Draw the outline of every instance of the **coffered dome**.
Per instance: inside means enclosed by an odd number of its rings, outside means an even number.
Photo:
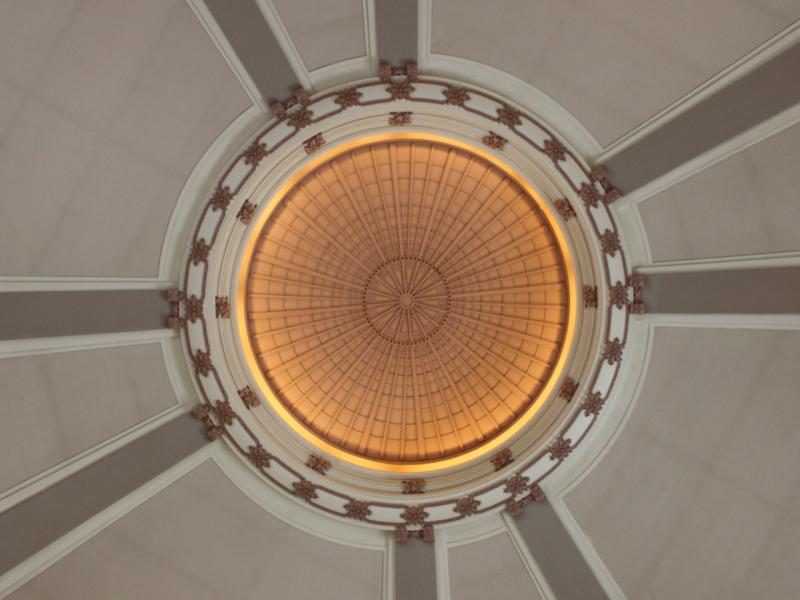
[[[506,171],[472,151],[432,140],[381,140],[335,154],[296,183],[273,210],[264,224],[247,274],[247,318],[251,343],[261,371],[279,400],[302,426],[336,447],[370,459],[394,462],[430,461],[451,457],[480,446],[521,418],[535,413],[540,391],[551,376],[565,341],[569,302],[566,267],[561,246],[537,200]]]

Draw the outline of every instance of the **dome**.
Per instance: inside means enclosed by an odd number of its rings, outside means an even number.
[[[531,410],[554,369],[565,340],[569,304],[568,283],[562,248],[542,207],[512,176],[475,152],[438,142],[390,139],[352,148],[330,157],[297,182],[275,206],[260,231],[247,276],[247,314],[250,342],[269,386],[298,422],[326,441],[353,454],[388,462],[420,462],[452,457],[484,444]]]

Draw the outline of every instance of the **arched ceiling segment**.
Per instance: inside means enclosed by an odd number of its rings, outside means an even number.
[[[307,70],[309,71],[353,58],[362,57],[367,54],[364,12],[362,0],[327,0],[321,3],[315,0],[271,0],[300,55]]]
[[[800,352],[800,331],[656,327],[650,367],[629,419],[608,453],[564,497],[567,506],[628,598],[791,597],[799,586],[795,559],[800,551],[800,505],[796,494],[800,481],[796,466],[800,457],[797,435],[800,419],[796,388],[796,357]]]
[[[60,3],[9,3],[0,8],[0,155],[0,182],[6,205],[15,207],[0,221],[0,253],[4,258],[0,275],[155,277],[163,238],[174,204],[196,161],[222,130],[250,104],[243,90],[188,5],[180,0],[140,2]]]
[[[546,93],[570,111],[605,147],[708,80],[798,19],[800,8],[794,0],[777,0],[768,6],[737,2],[734,10],[729,0],[714,0],[700,3],[689,0],[660,4],[621,0],[602,3],[534,2],[516,0],[488,3],[477,0],[436,0],[432,2],[431,53],[462,57],[487,64],[517,76]]]

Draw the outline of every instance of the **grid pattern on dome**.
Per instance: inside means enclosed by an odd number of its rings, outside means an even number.
[[[399,462],[439,460],[474,448],[504,430],[530,406],[548,378],[561,350],[567,320],[568,300],[565,266],[555,235],[533,199],[500,169],[465,150],[434,142],[397,140],[371,144],[337,155],[304,177],[281,201],[262,228],[247,278],[247,317],[251,341],[265,378],[281,402],[311,431],[335,446],[372,459]]]

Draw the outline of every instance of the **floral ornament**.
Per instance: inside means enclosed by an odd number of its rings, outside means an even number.
[[[237,214],[237,218],[245,225],[250,224],[254,215],[256,209],[256,205],[246,200],[241,207]]]
[[[410,81],[406,80],[393,82],[385,89],[390,95],[392,100],[406,100],[410,99],[412,93],[415,89]]]
[[[499,471],[513,462],[513,457],[512,452],[508,447],[494,456],[491,460],[493,466],[495,471]]]
[[[525,504],[525,500],[516,500],[512,498],[506,501],[506,509],[512,517],[517,517],[521,514]]]
[[[212,368],[212,364],[210,354],[201,350],[197,350],[196,354],[191,356],[196,372],[204,376],[207,376]]]
[[[572,450],[570,443],[571,439],[566,439],[562,436],[559,436],[547,449],[550,459],[560,461],[566,458]]]
[[[583,288],[584,308],[596,308],[598,305],[598,296],[597,287],[595,286],[584,285]]]
[[[269,104],[269,107],[271,111],[276,118],[280,120],[284,119],[286,116],[286,108],[283,102],[276,99],[272,99]]]
[[[590,171],[589,176],[590,181],[599,183],[604,186],[607,183],[608,179],[607,169],[602,165],[597,165]]]
[[[198,239],[200,240],[193,241],[190,252],[190,257],[193,265],[197,265],[202,262],[206,262],[210,251],[210,246],[206,243],[204,238]]]
[[[304,149],[307,154],[311,154],[320,148],[324,145],[325,141],[321,133],[318,133],[308,139],[304,141]]]
[[[619,236],[616,232],[606,229],[600,237],[600,242],[603,252],[608,254],[613,257],[621,247]]]
[[[222,210],[226,210],[233,198],[233,195],[227,185],[223,187],[217,187],[211,199],[212,211]]]
[[[605,402],[605,401],[600,392],[588,393],[581,407],[584,412],[584,415],[588,417],[599,414]]]
[[[313,112],[306,108],[300,108],[289,116],[287,121],[289,125],[297,129],[301,129],[311,124],[312,120]]]
[[[180,316],[180,304],[185,298],[185,293],[177,289],[168,289],[165,294],[167,300],[169,304],[169,317],[167,323],[168,327],[172,329],[179,329],[185,325],[186,319]]]
[[[292,484],[295,495],[309,502],[314,499],[318,498],[316,491],[316,486],[311,482],[305,479],[301,479],[301,480]]]
[[[267,149],[265,144],[255,141],[243,152],[245,158],[244,163],[247,165],[257,166],[267,155]]]
[[[633,314],[645,314],[648,312],[648,308],[643,299],[643,289],[646,282],[645,276],[640,274],[634,274],[627,277],[628,286],[632,287],[633,295],[633,299],[629,307],[629,311]]]
[[[530,496],[531,500],[538,503],[546,501],[546,496],[543,490],[538,484],[535,484],[530,487]]]
[[[201,421],[210,417],[211,407],[207,404],[202,404],[193,409],[191,413],[194,418]]]
[[[587,207],[587,209],[597,207],[599,200],[599,195],[593,184],[582,183],[579,191],[579,195]]]
[[[408,479],[408,480],[402,480],[403,494],[419,494],[423,493],[426,483],[425,479]]]
[[[236,414],[227,399],[222,401],[217,401],[214,407],[214,411],[219,421],[227,425],[232,425]]]
[[[423,524],[425,520],[429,515],[422,506],[414,505],[410,506],[406,506],[405,509],[401,515],[401,517],[408,525],[419,524]]]
[[[273,457],[260,443],[254,446],[250,445],[247,455],[249,459],[257,468],[261,469],[270,467],[270,462]]]
[[[406,125],[411,123],[411,118],[412,112],[407,111],[405,112],[391,112],[388,120],[388,124],[394,126],[399,126]]]
[[[482,142],[487,146],[491,148],[499,150],[503,150],[507,144],[508,140],[494,132],[490,131],[488,135],[486,135],[482,138]]]
[[[529,478],[517,473],[507,479],[505,485],[504,492],[511,494],[512,496],[516,496],[526,490],[529,482]]]
[[[545,141],[543,152],[547,156],[555,163],[566,160],[566,147],[559,141],[554,138]]]
[[[311,455],[305,464],[306,466],[319,473],[323,475],[332,467],[331,463],[326,459],[322,457],[315,455]]]
[[[578,387],[578,383],[571,377],[567,377],[562,384],[561,388],[559,392],[559,397],[568,401],[572,399]]]
[[[442,92],[445,97],[445,103],[451,105],[463,107],[464,105],[470,98],[466,88],[462,87],[450,86],[448,85]]]
[[[238,390],[238,394],[241,399],[247,408],[254,408],[260,405],[260,401],[256,393],[248,386]]]
[[[346,512],[346,517],[362,521],[369,517],[372,513],[367,502],[357,500],[353,499],[343,506]]]
[[[430,543],[434,543],[434,530],[433,525],[427,524],[422,527],[421,533],[421,538],[423,542]]]
[[[611,341],[606,341],[602,354],[602,358],[612,365],[621,361],[623,350],[623,346],[618,337]]]
[[[398,525],[395,529],[395,539],[398,544],[404,544],[408,542],[409,536],[408,528],[404,525]]]
[[[229,300],[229,296],[216,296],[215,299],[215,313],[217,318],[230,318],[231,312]]]
[[[522,113],[519,111],[507,105],[505,105],[497,109],[498,119],[499,122],[511,128],[512,128],[516,125],[521,125],[522,123],[521,117]]]
[[[193,323],[202,318],[203,307],[202,306],[202,300],[195,295],[190,295],[185,301],[186,317]]]
[[[619,309],[623,308],[627,305],[628,299],[627,287],[623,283],[618,281],[609,290],[609,301],[611,305],[615,306]]]
[[[343,108],[355,106],[359,104],[362,93],[354,88],[347,88],[338,92],[335,101],[338,104]]]
[[[612,187],[609,191],[607,191],[603,197],[603,202],[607,205],[611,204],[617,200],[622,197],[621,191],[617,189]]]
[[[209,404],[202,404],[194,409],[191,414],[196,419],[202,422],[206,429],[206,434],[208,441],[214,441],[224,434],[224,428],[214,423],[210,416],[211,408]]]
[[[477,512],[479,504],[480,506],[480,501],[475,499],[473,496],[468,496],[457,499],[456,504],[453,510],[457,513],[464,517],[478,513]]]
[[[577,216],[572,206],[567,199],[558,199],[554,202],[556,209],[565,221],[567,221]]]

